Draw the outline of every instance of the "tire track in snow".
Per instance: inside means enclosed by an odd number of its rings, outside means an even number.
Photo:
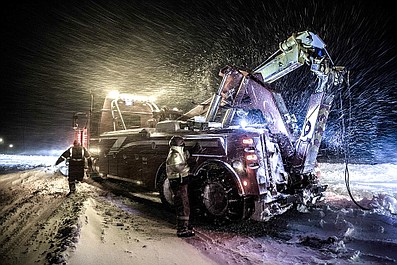
[[[1,247],[0,254],[3,257],[14,256],[14,249],[22,245],[27,245],[32,238],[39,227],[48,220],[48,219],[64,201],[66,199],[61,197],[60,198],[44,199],[43,196],[36,195],[36,198],[28,197],[24,198],[13,206],[3,217],[4,222],[1,225],[1,232],[0,243]],[[44,205],[41,203],[35,203],[41,200],[48,202]]]

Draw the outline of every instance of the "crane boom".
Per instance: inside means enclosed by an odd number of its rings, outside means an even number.
[[[212,121],[216,116],[222,103],[228,106],[223,123],[223,127],[229,126],[235,115],[236,109],[244,107],[243,101],[249,98],[250,104],[249,108],[258,108],[270,121],[268,125],[272,133],[280,135],[284,142],[280,144],[289,148],[291,170],[298,174],[306,174],[314,169],[321,141],[334,96],[335,89],[341,86],[343,82],[345,71],[344,67],[334,66],[325,44],[320,37],[309,31],[305,31],[293,34],[286,40],[279,44],[279,50],[250,73],[229,66],[223,69],[220,74],[223,78],[217,93],[213,97],[207,109],[206,122]],[[304,65],[308,65],[317,78],[315,93],[311,95],[305,120],[299,137],[296,136],[296,121],[294,115],[289,114],[282,95],[265,85],[275,81]]]

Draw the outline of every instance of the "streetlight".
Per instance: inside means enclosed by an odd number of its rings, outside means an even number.
[[[5,151],[3,149],[4,139],[2,138],[0,138],[0,152],[1,152]]]

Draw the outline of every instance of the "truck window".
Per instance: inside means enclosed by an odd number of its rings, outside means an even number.
[[[137,128],[141,127],[141,115],[139,115],[131,113],[123,113],[123,118],[127,129],[130,129]]]
[[[251,125],[266,124],[266,121],[264,117],[262,112],[258,109],[237,109],[235,112],[231,125],[242,125],[242,123],[244,123],[246,127],[247,126]]]

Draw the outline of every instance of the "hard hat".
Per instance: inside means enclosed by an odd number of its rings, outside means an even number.
[[[184,146],[184,139],[180,136],[174,136],[170,139],[169,144],[169,146]]]

